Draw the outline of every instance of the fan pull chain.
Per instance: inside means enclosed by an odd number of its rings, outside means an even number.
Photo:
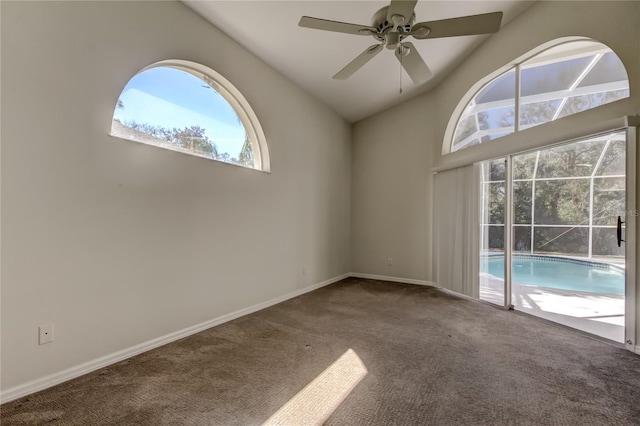
[[[402,42],[401,41],[399,45],[400,59],[400,69],[399,88],[399,94],[402,94],[403,90],[402,89],[402,82],[403,66],[404,50]]]

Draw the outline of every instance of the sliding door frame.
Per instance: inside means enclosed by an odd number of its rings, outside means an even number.
[[[512,167],[512,158],[514,153],[505,157],[505,190],[504,223],[504,240],[503,244],[504,250],[504,308],[511,310],[513,309],[512,300],[512,264],[513,242],[513,190]]]
[[[636,337],[636,296],[637,292],[636,269],[637,220],[638,214],[636,200],[637,172],[636,168],[637,158],[637,145],[640,141],[638,139],[638,123],[629,123],[628,119],[626,130],[626,175],[625,188],[626,192],[625,239],[625,338],[625,348],[635,353]]]
[[[512,161],[514,156],[520,155],[562,145],[568,144],[611,132],[622,131],[626,133],[625,196],[625,225],[624,229],[625,249],[625,338],[624,347],[632,352],[636,352],[636,296],[637,292],[636,271],[637,218],[639,214],[636,202],[636,180],[637,146],[640,142],[638,128],[640,121],[636,122],[629,116],[624,127],[614,126],[606,130],[591,134],[587,133],[582,136],[552,143],[532,149],[508,154],[504,157],[505,165],[504,248],[504,309],[513,309],[512,300],[512,263],[513,241],[513,190]]]
[[[487,143],[486,149],[466,152],[462,151],[455,158],[447,159],[430,170],[435,173],[475,163],[501,158],[507,159],[509,165],[511,156],[583,139],[593,135],[611,132],[618,130],[625,131],[627,136],[626,165],[626,190],[625,251],[626,262],[625,279],[625,348],[640,354],[640,345],[636,336],[637,331],[636,320],[639,311],[636,298],[639,292],[636,280],[637,268],[637,229],[638,211],[636,191],[638,176],[636,167],[638,151],[637,146],[640,142],[640,116],[625,116],[603,120],[584,120],[580,118],[584,114],[591,116],[586,112],[561,119],[567,124],[558,128],[559,123],[547,123],[546,125],[532,128],[520,133],[506,136],[501,143]],[[509,300],[505,294],[505,305],[501,306],[483,301],[495,307],[504,309],[509,307],[511,292],[509,287]],[[474,273],[474,283],[479,289],[479,268],[476,267]],[[507,248],[505,246],[505,257],[512,249],[512,241],[510,240]],[[505,220],[505,232],[512,235],[512,231],[506,231],[507,225]],[[511,200],[511,190],[506,192]],[[478,243],[477,248],[479,256],[480,245]]]

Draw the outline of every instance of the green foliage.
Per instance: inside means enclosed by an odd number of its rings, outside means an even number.
[[[454,144],[455,145],[461,141],[465,139],[474,133],[478,130],[475,119],[475,115],[471,115],[461,120],[457,127],[455,135]]]
[[[138,123],[134,121],[124,123],[128,127],[137,130],[152,137],[189,150],[201,155],[205,154],[211,158],[218,159],[219,155],[215,143],[208,138],[205,133],[205,129],[198,126],[191,126],[180,129],[176,128],[170,129],[159,126],[154,126],[147,123]]]
[[[515,224],[527,224],[531,223],[532,190],[532,182],[527,181],[523,182],[514,182],[513,186],[514,200],[513,219]]]
[[[514,232],[513,245],[514,251],[531,251],[532,215],[533,219],[533,252],[561,253],[579,255],[586,255],[589,251],[590,204],[592,201],[593,255],[621,255],[615,240],[614,228],[596,228],[615,225],[617,216],[625,211],[625,181],[624,174],[625,146],[623,141],[611,141],[604,152],[606,141],[604,139],[560,146],[514,157],[512,162],[513,186],[513,214]],[[501,167],[502,159],[484,165],[483,188],[486,213],[482,223],[495,225],[504,224],[505,198],[504,171]],[[486,244],[488,249],[502,249],[502,239],[504,230],[500,227],[488,227]],[[589,194],[593,178],[593,201]],[[614,175],[623,177],[607,177]]]
[[[610,91],[579,96],[569,98],[566,103],[562,111],[559,115],[560,118],[567,116],[618,100],[629,96],[629,90],[616,90],[614,91]]]
[[[216,145],[206,134],[206,129],[199,126],[188,126],[181,129],[177,128],[170,129],[160,126],[154,126],[147,123],[139,123],[135,121],[127,121],[124,125],[159,140],[191,151],[198,154],[220,161],[250,167],[254,167],[254,161],[252,147],[247,134],[244,143],[238,158],[232,157],[227,153],[220,153]]]
[[[535,201],[535,223],[546,225],[583,225],[588,224],[589,219],[589,181],[585,179],[575,180],[541,181],[536,182]]]
[[[547,101],[521,105],[520,110],[520,123],[521,125],[545,123],[552,120],[557,108],[559,101]]]
[[[247,136],[246,134],[244,143],[238,159],[238,164],[246,166],[253,167],[253,161],[254,161],[253,157],[252,146],[249,140],[248,134]]]

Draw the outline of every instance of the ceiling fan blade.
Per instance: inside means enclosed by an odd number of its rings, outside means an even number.
[[[448,37],[481,34],[488,34],[497,32],[500,28],[503,12],[494,12],[491,13],[467,16],[427,22],[422,22],[414,24],[411,31],[411,35],[417,39],[427,39]]]
[[[432,73],[422,58],[413,44],[409,42],[405,42],[395,50],[395,55],[402,65],[407,73],[416,85],[424,83],[431,78]],[[406,48],[409,52],[402,56],[403,48],[406,53]]]
[[[409,22],[414,12],[414,10],[417,0],[391,0],[388,11],[387,16],[387,21],[391,23],[394,22],[392,18],[395,15],[400,15],[404,17],[403,23],[405,24]]]
[[[369,47],[341,70],[333,76],[334,79],[338,79],[343,80],[348,78],[368,62],[375,56],[383,49],[383,44],[377,44]]]
[[[336,32],[359,35],[370,35],[377,32],[374,28],[368,26],[356,24],[347,23],[304,16],[300,20],[298,25],[301,27]]]

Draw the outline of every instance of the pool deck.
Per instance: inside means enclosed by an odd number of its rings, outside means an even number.
[[[618,342],[624,342],[624,327],[625,319],[624,315],[625,303],[623,295],[602,294],[589,292],[570,291],[512,283],[513,295],[512,300],[515,310],[527,313]],[[490,274],[480,273],[480,299],[492,303],[503,306],[504,281]]]

